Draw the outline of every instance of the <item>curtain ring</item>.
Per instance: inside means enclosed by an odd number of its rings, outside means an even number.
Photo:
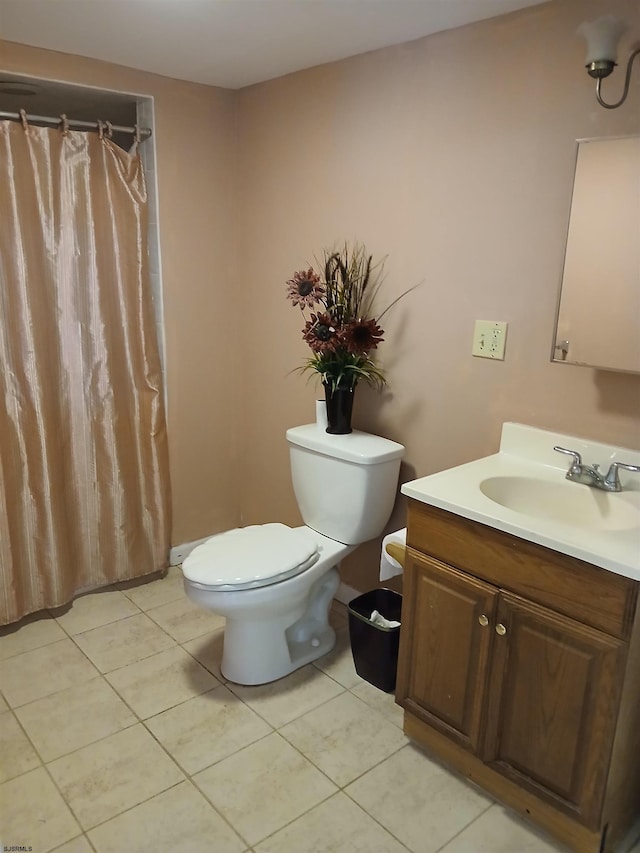
[[[69,123],[66,114],[60,114],[60,128],[64,136],[68,135],[69,131]]]
[[[27,114],[25,110],[20,108],[19,113],[24,130],[27,130],[29,125],[28,126]]]
[[[110,141],[113,137],[113,126],[111,122],[106,120],[105,124],[107,129],[107,137]]]
[[[134,128],[134,139],[137,144],[140,144],[141,140],[141,129],[139,125],[135,123]]]
[[[98,119],[96,123],[97,125],[99,139],[102,140],[104,137],[104,123],[100,120]]]

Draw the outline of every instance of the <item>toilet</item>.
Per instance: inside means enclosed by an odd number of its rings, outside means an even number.
[[[278,522],[233,529],[217,535],[195,548],[183,562],[184,588],[189,598],[200,606],[226,618],[221,670],[227,680],[253,686],[277,680],[329,652],[336,643],[335,633],[328,621],[329,608],[339,585],[338,563],[359,545],[381,534],[394,506],[403,446],[395,442],[356,430],[347,435],[328,435],[320,422],[287,430],[293,488],[305,526],[292,528]]]

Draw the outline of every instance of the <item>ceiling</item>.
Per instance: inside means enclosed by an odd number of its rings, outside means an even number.
[[[545,0],[0,0],[0,39],[95,58],[183,80],[236,89],[302,69],[414,39],[540,3]]]

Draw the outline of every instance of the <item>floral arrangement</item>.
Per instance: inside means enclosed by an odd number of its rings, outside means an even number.
[[[371,354],[383,340],[384,331],[379,324],[380,319],[404,293],[376,317],[373,313],[373,302],[382,281],[384,260],[375,264],[363,245],[358,243],[351,247],[346,242],[340,250],[324,250],[322,265],[322,277],[313,267],[296,272],[286,283],[288,299],[302,310],[306,323],[301,334],[313,353],[299,369],[319,372],[325,386],[334,391],[339,388],[353,388],[361,379],[380,390],[386,383],[383,371],[373,361]]]

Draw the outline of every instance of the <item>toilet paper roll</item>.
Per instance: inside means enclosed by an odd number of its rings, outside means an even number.
[[[328,424],[326,408],[326,400],[316,400],[316,423],[319,428],[323,430],[327,428]]]
[[[406,528],[400,530],[393,532],[384,537],[381,550],[380,567],[380,580],[384,581],[403,573],[403,566],[386,552],[386,545],[391,542],[406,547]]]

